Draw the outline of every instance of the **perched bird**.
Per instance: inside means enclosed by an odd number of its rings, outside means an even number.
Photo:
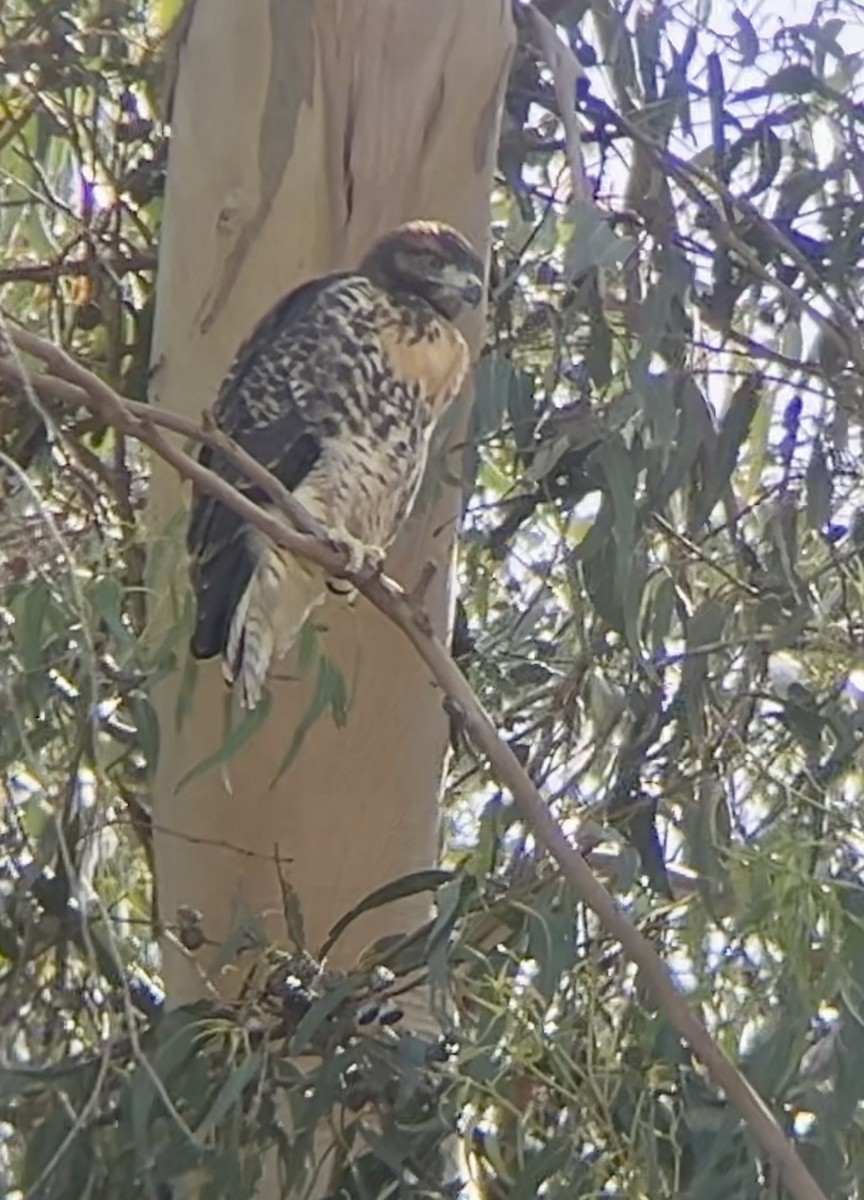
[[[240,349],[213,408],[215,424],[274,474],[347,551],[353,568],[384,555],[409,513],[424,472],[432,430],[461,388],[469,365],[469,349],[452,322],[464,308],[478,306],[483,296],[483,263],[462,234],[444,224],[416,221],[400,227],[376,241],[355,272],[333,273],[309,281],[283,298],[263,318]],[[243,705],[256,706],[272,659],[289,651],[310,612],[326,597],[327,579],[321,568],[283,549],[210,495],[194,492],[187,539],[198,614],[190,651],[198,659],[222,654],[225,679],[237,684]],[[217,451],[203,447],[198,459],[265,508],[268,499]]]

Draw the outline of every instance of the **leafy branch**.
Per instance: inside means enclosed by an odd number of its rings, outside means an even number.
[[[69,406],[84,407],[124,434],[137,438],[203,491],[212,495],[284,547],[315,562],[334,576],[347,578],[404,633],[429,668],[470,737],[487,758],[500,784],[510,791],[525,822],[575,890],[640,971],[672,1025],[708,1069],[716,1085],[722,1087],[780,1173],[785,1187],[794,1200],[826,1200],[766,1105],[714,1039],[676,987],[673,976],[648,939],[642,935],[592,871],[582,854],[571,844],[519,760],[498,733],[496,727],[442,642],[435,636],[423,608],[423,583],[428,583],[428,571],[416,592],[409,594],[388,578],[365,570],[353,573],[328,534],[278,481],[205,418],[201,426],[179,416],[125,399],[60,349],[33,334],[7,330],[5,345],[0,346],[0,378],[44,398],[52,397]],[[267,493],[281,516],[266,513],[225,481],[167,440],[167,431],[213,447]],[[13,354],[13,347],[43,361],[49,372],[31,374]]]

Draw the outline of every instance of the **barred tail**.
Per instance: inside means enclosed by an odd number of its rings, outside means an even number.
[[[324,572],[313,563],[301,561],[288,551],[278,547],[270,546],[263,549],[252,576],[233,613],[223,659],[223,673],[230,684],[238,683],[242,705],[253,709],[260,700],[263,685],[272,660],[287,653],[296,640],[307,617],[326,598]]]

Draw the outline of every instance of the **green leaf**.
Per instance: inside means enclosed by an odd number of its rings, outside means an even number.
[[[151,17],[155,27],[164,37],[180,18],[185,9],[190,9],[197,0],[151,0]]]
[[[306,620],[302,628],[298,642],[297,663],[298,670],[301,676],[305,676],[313,664],[320,657],[318,629],[312,620]]]
[[[508,1200],[534,1200],[541,1192],[541,1185],[553,1175],[566,1169],[568,1177],[568,1187],[572,1188],[570,1195],[575,1197],[583,1194],[579,1186],[579,1179],[587,1174],[587,1167],[572,1162],[573,1148],[571,1140],[566,1135],[560,1134],[550,1138],[542,1148],[524,1154],[520,1171],[507,1191]]]
[[[773,185],[783,163],[783,142],[766,123],[762,123],[756,145],[758,150],[759,166],[756,178],[745,193],[746,198],[752,200],[766,191]]]
[[[633,647],[638,648],[637,621],[645,575],[643,554],[636,552],[636,472],[632,455],[620,436],[612,436],[605,440],[598,454],[598,460],[607,482],[612,504],[615,553],[615,598],[620,609],[624,631]]]
[[[322,655],[319,661],[319,672],[314,692],[308,707],[295,730],[287,751],[270,785],[271,789],[285,772],[291,767],[300,751],[310,730],[329,708],[336,725],[342,728],[346,723],[349,704],[347,689],[342,673],[328,657]]]
[[[43,579],[37,579],[32,585],[23,589],[15,598],[15,602],[12,608],[15,617],[14,632],[16,649],[25,672],[34,674],[42,670],[44,647],[43,628],[52,600],[50,587]]]
[[[664,473],[649,493],[652,507],[660,510],[672,494],[687,481],[703,447],[708,455],[717,438],[707,403],[700,390],[692,380],[687,378],[682,383],[676,397],[678,408],[677,428],[671,443]]]
[[[598,460],[607,482],[612,503],[613,529],[620,560],[624,561],[628,558],[632,548],[635,528],[635,498],[636,478],[632,460],[623,439],[619,436],[613,436],[605,441],[598,455]]]
[[[614,375],[612,366],[613,344],[612,332],[598,304],[598,312],[592,312],[590,323],[590,339],[585,351],[585,360],[591,382],[599,389],[605,388],[613,381]]]
[[[483,356],[474,368],[474,399],[469,426],[469,437],[473,440],[481,441],[501,430],[507,410],[509,392],[517,373],[510,361],[501,354],[492,352]]]
[[[42,1173],[44,1164],[54,1159],[59,1153],[72,1128],[73,1120],[72,1115],[66,1113],[61,1106],[55,1105],[49,1112],[45,1119],[30,1131],[26,1143],[26,1150],[21,1182],[32,1197],[38,1195],[33,1186]]]
[[[666,343],[672,341],[682,347],[690,329],[687,319],[685,299],[692,284],[692,268],[681,252],[668,247],[658,255],[657,267],[659,274],[657,282],[650,287],[638,310],[639,348],[631,370],[635,382],[640,383],[650,373],[654,353],[665,348]]]
[[[328,658],[326,664],[330,697],[331,714],[335,724],[340,728],[344,728],[347,722],[350,700],[346,682],[341,670]]]
[[[264,1062],[264,1056],[259,1050],[247,1055],[239,1065],[232,1064],[224,1084],[218,1091],[208,1111],[195,1130],[197,1136],[206,1137],[220,1125],[233,1109],[242,1102],[244,1089],[260,1075]]]
[[[217,979],[225,966],[236,963],[240,955],[251,950],[261,950],[268,945],[268,939],[262,918],[259,914],[250,913],[240,898],[232,900],[232,914],[229,932],[220,944],[208,975],[212,979]]]
[[[836,17],[826,20],[821,26],[813,22],[806,26],[799,27],[803,36],[812,38],[817,47],[817,51],[814,57],[814,65],[816,72],[821,78],[824,74],[824,56],[829,55],[842,62],[847,59],[847,53],[841,40],[841,36],[847,24],[844,19]]]
[[[611,227],[608,214],[590,201],[578,199],[571,203],[565,220],[572,230],[564,251],[564,278],[571,283],[591,269],[617,266],[626,261],[634,251],[636,244],[634,239],[617,235]]]
[[[190,654],[186,654],[180,684],[178,688],[174,714],[175,728],[179,733],[186,718],[191,711],[198,679],[198,661]]]
[[[707,648],[712,648],[722,637],[727,620],[731,614],[728,606],[718,599],[711,597],[704,602],[686,622],[686,656],[683,664],[681,689],[684,696],[688,723],[693,737],[700,742],[705,737],[704,690],[709,664]]]
[[[262,727],[269,715],[272,707],[272,696],[266,691],[256,707],[245,712],[239,724],[231,730],[230,726],[219,749],[191,768],[176,785],[174,795],[178,794],[188,783],[216,766],[230,761],[258,730]]]
[[[831,513],[833,494],[833,479],[821,439],[816,439],[806,473],[806,504],[807,518],[811,528],[817,531],[822,529],[828,523]]]
[[[846,1161],[846,1150],[836,1130],[826,1124],[824,1130],[819,1122],[815,1132],[822,1134],[825,1140],[821,1142],[817,1136],[810,1136],[796,1140],[796,1150],[804,1165],[827,1197],[841,1196],[846,1189],[842,1187],[844,1180]],[[861,1179],[861,1171],[852,1167],[851,1178]]]
[[[706,465],[705,484],[702,494],[697,501],[694,521],[697,528],[706,522],[728,486],[736,466],[740,449],[748,436],[759,405],[761,393],[761,380],[756,376],[750,376],[736,389],[721,423],[714,453]]]
[[[738,29],[736,39],[738,51],[741,56],[740,65],[746,67],[752,66],[758,58],[760,47],[759,38],[751,22],[739,9],[735,8],[732,13],[732,17]]]
[[[840,993],[843,997],[837,1033],[837,1041],[833,1087],[820,1109],[820,1123],[827,1132],[836,1133],[849,1127],[864,1096],[864,1025],[860,992],[855,994],[855,1005],[848,1003],[849,989],[845,986]]]
[[[678,594],[674,581],[666,575],[655,578],[648,606],[650,617],[650,628],[647,639],[649,645],[655,654],[659,653],[664,647],[669,635],[676,609]]]
[[[760,1184],[757,1164],[752,1153],[748,1151],[740,1118],[735,1108],[713,1099],[700,1102],[688,1102],[684,1110],[683,1121],[689,1135],[688,1146],[692,1162],[689,1186],[684,1194],[691,1200],[763,1200],[764,1192]]]
[[[133,635],[123,622],[122,615],[124,596],[123,588],[118,579],[106,575],[95,581],[88,590],[88,598],[95,611],[110,632],[122,646],[128,646],[134,642]]]
[[[584,589],[598,614],[617,632],[625,634],[625,616],[618,585],[616,550],[614,543],[610,540],[584,560],[581,570]]]
[[[486,803],[479,817],[474,847],[465,869],[479,879],[493,872],[503,833],[514,818],[515,814],[512,808],[505,808],[500,792],[496,793]]]
[[[192,593],[184,590],[181,602],[177,603],[173,591],[171,600],[172,614],[166,634],[158,644],[154,644],[150,637],[145,636],[138,645],[138,658],[142,668],[148,673],[151,688],[162,679],[173,673],[177,668],[178,653],[187,659],[186,647],[193,630],[195,618],[195,607]]]
[[[741,1067],[745,1076],[759,1094],[770,1103],[774,1101],[782,1102],[789,1085],[795,1080],[802,1056],[807,1047],[806,1037],[809,1026],[809,1013],[803,1008],[799,998],[797,1004],[789,993],[795,990],[786,988],[782,1017],[767,1028],[759,1031],[752,1045],[742,1057]]]
[[[725,851],[729,846],[731,831],[731,820],[727,801],[721,781],[712,775],[705,778],[700,782],[697,796],[685,808],[682,827],[687,845],[690,865],[698,874],[699,889],[709,912],[716,911],[716,906],[731,890],[732,884]]]
[[[397,900],[427,891],[434,891],[455,877],[453,872],[439,869],[428,869],[403,876],[374,890],[342,916],[333,926],[319,952],[319,958],[325,958],[335,943],[348,926],[361,915]]]
[[[435,899],[436,916],[426,942],[426,951],[429,968],[429,977],[433,987],[445,987],[447,978],[447,954],[450,935],[464,909],[468,899],[474,890],[474,880],[466,876],[456,876],[437,889]]]
[[[788,95],[802,96],[819,90],[819,82],[809,67],[802,63],[785,66],[770,76],[766,81],[764,86],[766,92],[777,92]]]
[[[528,910],[528,957],[533,958],[537,965],[537,972],[532,982],[535,989],[544,999],[549,1000],[553,997],[563,976],[573,966],[575,941],[574,934],[573,902],[565,893],[561,896],[557,891],[544,905]]]
[[[293,1056],[300,1055],[308,1048],[318,1031],[330,1015],[334,1013],[355,991],[357,985],[355,980],[349,978],[344,980],[316,1000],[300,1020],[290,1040],[289,1053]]]
[[[160,745],[160,731],[158,718],[154,707],[149,697],[143,694],[131,696],[128,702],[132,718],[137,729],[139,745],[146,761],[148,773],[153,774],[158,764]]]
[[[148,544],[148,552],[145,576],[145,585],[159,596],[163,596],[168,581],[174,573],[173,569],[178,561],[183,550],[186,526],[188,521],[188,510],[184,507],[179,507],[165,524],[160,532],[152,537]]]
[[[151,1152],[149,1130],[153,1108],[158,1103],[159,1111],[164,1111],[164,1104],[151,1073],[157,1077],[168,1092],[171,1079],[182,1072],[195,1058],[201,1033],[201,1020],[179,1008],[161,1018],[146,1049],[150,1071],[140,1065],[127,1082],[121,1108],[128,1111],[138,1161],[145,1164],[149,1159]]]
[[[803,166],[791,171],[783,180],[779,187],[775,207],[775,220],[790,220],[797,216],[805,202],[822,187],[825,181],[825,173],[820,168]]]
[[[519,449],[524,449],[532,445],[537,421],[537,415],[534,391],[534,381],[531,375],[520,369],[514,368],[507,394],[507,415],[512,427],[515,443]]]
[[[363,1140],[373,1152],[375,1160],[385,1165],[389,1174],[397,1178],[404,1174],[405,1163],[409,1160],[413,1149],[412,1140],[408,1132],[394,1125],[385,1126],[382,1132],[377,1131],[367,1122],[361,1126],[360,1132]],[[383,1194],[361,1186],[359,1195],[370,1196]],[[370,1168],[370,1175],[377,1176]],[[358,1173],[355,1169],[355,1179]],[[361,1159],[361,1163],[367,1160]],[[349,1194],[343,1191],[343,1195]]]
[[[637,379],[634,389],[639,401],[643,416],[643,434],[646,446],[655,447],[661,452],[664,467],[674,443],[678,417],[675,392],[677,381],[668,373],[646,373]]]
[[[462,457],[461,474],[461,488],[466,500],[473,492],[481,459],[480,446],[485,440],[501,432],[507,418],[513,428],[514,441],[520,449],[528,448],[533,442],[536,421],[533,378],[526,371],[516,368],[508,358],[498,352],[491,352],[481,358],[474,369],[474,398]]]
[[[749,500],[758,493],[763,481],[763,475],[768,459],[769,444],[772,426],[776,396],[776,392],[770,392],[760,398],[750,427],[747,462],[743,473],[744,479],[742,490],[744,501]]]

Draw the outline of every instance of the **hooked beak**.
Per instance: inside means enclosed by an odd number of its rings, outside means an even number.
[[[485,290],[483,281],[472,266],[465,265],[447,264],[442,273],[442,283],[465,304],[473,308],[478,306],[482,301]]]
[[[483,283],[474,276],[469,276],[459,291],[464,302],[471,307],[477,307],[482,301],[484,294],[484,288]]]

